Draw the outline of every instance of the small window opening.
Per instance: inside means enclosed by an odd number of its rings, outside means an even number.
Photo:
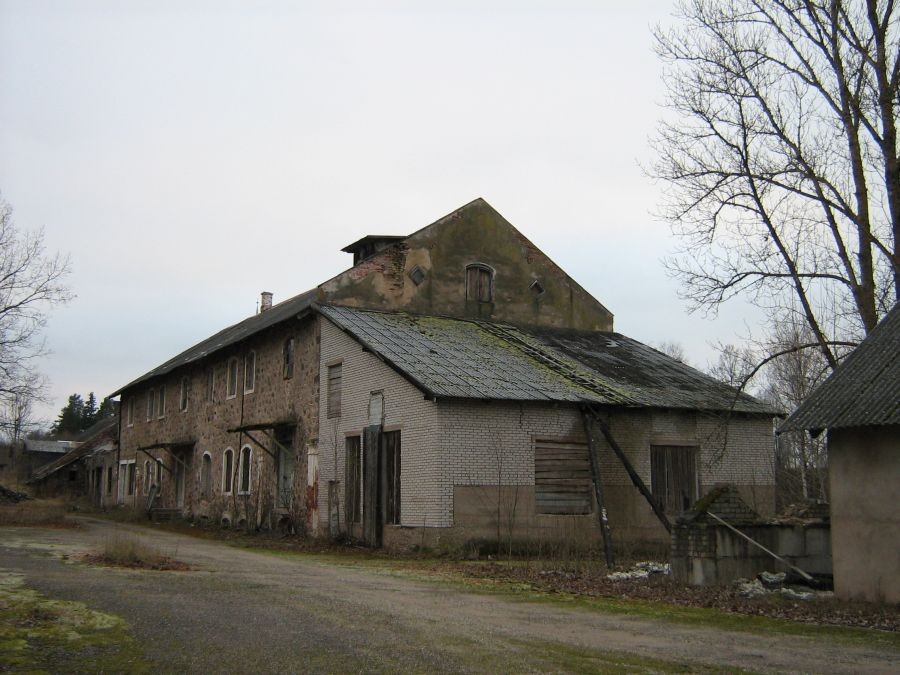
[[[155,416],[156,394],[156,390],[153,388],[149,388],[147,396],[147,421],[153,420]]]
[[[493,302],[493,270],[487,266],[482,264],[472,264],[466,267],[466,300],[488,303]]]
[[[238,378],[238,365],[239,365],[237,357],[232,357],[228,360],[227,369],[227,386],[226,397],[230,399],[236,397]]]
[[[233,474],[234,464],[233,466],[234,454],[232,448],[227,448],[224,453],[223,458],[223,494],[230,494],[232,491],[232,487],[234,475]]]
[[[159,419],[165,418],[166,404],[166,389],[164,385],[158,388],[158,396],[157,415]]]
[[[293,377],[294,369],[294,361],[295,341],[292,336],[285,341],[283,349],[283,379],[290,379]]]
[[[425,274],[423,270],[417,265],[409,271],[408,275],[413,282],[416,286],[421,285],[425,279]]]
[[[256,360],[256,351],[251,351],[245,356],[244,367],[244,394],[253,393],[255,386]]]
[[[179,405],[179,410],[183,412],[188,410],[188,407],[190,395],[190,378],[185,376],[181,378]]]
[[[532,292],[534,296],[538,297],[544,294],[545,290],[543,286],[540,281],[534,280],[529,287]]]
[[[328,418],[340,417],[341,413],[342,366],[340,363],[336,365],[329,366],[328,371],[328,389],[327,412]]]

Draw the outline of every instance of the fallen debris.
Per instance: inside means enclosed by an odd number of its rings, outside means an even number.
[[[608,574],[606,578],[612,581],[621,581],[639,579],[646,579],[653,575],[661,574],[666,575],[671,575],[671,566],[667,563],[661,563],[649,561],[642,561],[634,564],[630,570]]]
[[[0,503],[10,503],[14,504],[31,499],[27,494],[15,491],[0,484]]]

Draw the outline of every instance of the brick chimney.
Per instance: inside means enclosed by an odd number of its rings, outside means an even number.
[[[264,291],[261,294],[260,310],[259,308],[260,313],[266,311],[272,307],[273,293]]]

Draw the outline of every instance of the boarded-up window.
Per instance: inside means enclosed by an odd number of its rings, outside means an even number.
[[[492,302],[493,298],[493,272],[489,267],[478,264],[473,264],[466,267],[466,298],[471,301],[486,302]]]
[[[362,487],[361,472],[361,436],[352,436],[345,439],[346,456],[345,477],[345,509],[349,523],[361,523],[361,491]]]
[[[330,419],[341,415],[341,398],[342,376],[342,364],[328,366],[328,390],[327,415]]]
[[[385,524],[400,524],[401,520],[401,431],[393,431],[383,433],[385,472],[384,505]]]
[[[679,514],[692,505],[697,499],[696,447],[684,446],[651,446],[651,488],[653,494],[664,511],[671,514]]]
[[[572,515],[587,514],[592,511],[592,488],[589,457],[586,444],[554,441],[535,441],[535,484],[536,510],[537,514],[558,515]]]

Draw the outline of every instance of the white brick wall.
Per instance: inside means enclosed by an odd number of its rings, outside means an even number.
[[[320,411],[320,517],[324,527],[327,523],[327,480],[344,481],[344,437],[349,433],[361,433],[367,423],[370,393],[379,390],[384,393],[385,426],[400,428],[402,442],[401,499],[402,524],[407,526],[448,527],[453,525],[453,486],[497,485],[498,474],[503,485],[534,485],[534,440],[583,439],[584,431],[580,412],[571,406],[549,404],[465,401],[426,401],[422,392],[328,321],[323,319],[320,370],[323,401],[327,399],[327,365],[342,361],[342,417],[328,420],[324,405]],[[615,413],[610,420],[611,431],[645,482],[650,486],[650,444],[679,444],[700,446],[700,480],[703,491],[722,481],[767,489],[772,493],[774,444],[771,420],[734,416],[728,421],[727,447],[723,453],[723,417],[698,413],[641,410]],[[631,482],[624,468],[597,431],[604,485],[629,487]],[[653,520],[649,509],[635,489],[633,497],[641,515]],[[341,491],[341,519],[343,523],[343,485]]]

